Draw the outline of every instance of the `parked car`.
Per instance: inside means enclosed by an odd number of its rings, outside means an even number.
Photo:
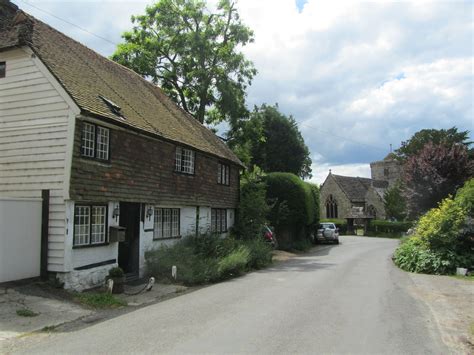
[[[321,242],[332,242],[336,244],[339,244],[339,230],[334,223],[321,223],[318,228],[317,233],[314,239],[315,244],[316,243]]]
[[[269,243],[272,247],[273,248],[277,248],[278,244],[275,234],[272,229],[268,225],[264,225],[264,226],[262,229],[262,234],[265,241]]]

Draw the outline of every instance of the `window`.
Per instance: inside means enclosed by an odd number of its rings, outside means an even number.
[[[217,180],[218,184],[229,185],[230,185],[230,166],[225,164],[219,163],[218,164]]]
[[[326,218],[338,218],[338,208],[336,200],[334,199],[332,195],[329,195],[328,199],[326,201]]]
[[[384,168],[384,176],[387,177],[389,176],[389,168]]]
[[[107,206],[99,205],[75,205],[74,222],[74,235],[73,246],[84,246],[102,244],[106,243],[107,239]]]
[[[175,171],[180,172],[188,174],[194,174],[194,164],[195,156],[194,151],[180,147],[176,147],[175,166]]]
[[[6,62],[0,62],[0,78],[4,78],[6,75]]]
[[[180,236],[180,209],[162,208],[155,208],[154,219],[154,239],[172,238]]]
[[[227,216],[226,209],[212,209],[211,212],[211,232],[216,233],[222,233],[227,232]]]
[[[82,127],[81,150],[81,155],[85,157],[94,158],[102,160],[109,160],[110,134],[110,130],[107,128],[95,125],[90,123],[84,122]]]

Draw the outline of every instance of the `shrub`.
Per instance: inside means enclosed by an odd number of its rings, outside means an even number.
[[[467,213],[470,217],[474,217],[474,178],[469,179],[464,185],[464,186],[457,191],[455,199],[456,203],[463,207]]]
[[[108,273],[109,277],[114,278],[119,278],[124,276],[124,271],[119,267],[114,267],[110,269]]]
[[[438,207],[430,210],[419,219],[414,236],[401,244],[394,254],[394,262],[402,268],[409,271],[440,274],[449,274],[454,272],[456,267],[474,268],[474,222],[469,214],[472,207],[472,199],[474,187],[472,181],[468,181],[463,188],[459,190],[455,199],[449,198],[443,200]]]
[[[447,252],[443,253],[430,250],[424,242],[418,237],[412,237],[400,245],[400,247],[395,251],[394,258],[395,263],[404,270],[412,272],[434,274],[449,274],[453,272],[459,259],[455,253],[451,252]]]
[[[248,263],[250,259],[250,252],[246,246],[240,245],[235,249],[227,255],[222,257],[218,262],[217,267],[217,273],[220,279],[225,279],[242,274],[245,270],[245,268]]]
[[[275,228],[280,247],[284,249],[291,249],[294,242],[298,240],[309,239],[314,225],[319,218],[319,208],[318,197],[319,193],[317,187],[303,181],[295,175],[290,173],[270,173],[264,178],[267,185],[267,198],[271,203],[272,207],[269,216],[270,221]]]
[[[368,227],[368,232],[378,232],[395,235],[399,235],[400,236],[405,233],[413,226],[413,222],[399,222],[395,221],[377,220],[372,220]]]
[[[268,265],[272,262],[272,247],[266,242],[260,238],[258,239],[245,241],[244,244],[249,249],[250,253],[250,257],[248,263],[248,267],[251,269],[260,269]]]
[[[261,238],[261,231],[266,222],[266,220],[269,209],[266,199],[266,186],[264,182],[262,182],[262,175],[257,171],[246,173],[241,177],[240,199],[237,220],[234,230],[237,236],[241,239],[252,239]]]
[[[171,277],[171,269],[174,264],[177,268],[177,281],[189,285],[209,283],[235,276],[249,269],[260,268],[270,263],[272,256],[272,250],[263,240],[259,239],[242,241],[231,238],[220,238],[210,235],[205,235],[198,237],[187,237],[170,246],[163,246],[159,249],[146,252],[147,269],[150,274],[160,279],[167,279],[173,281]]]
[[[302,240],[297,240],[293,242],[292,248],[295,250],[301,251],[305,251],[309,250],[312,246],[312,244],[310,240],[306,239],[300,239]]]

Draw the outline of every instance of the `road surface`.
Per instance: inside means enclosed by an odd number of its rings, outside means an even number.
[[[303,353],[308,354],[348,353],[355,354],[448,354],[429,311],[424,304],[412,297],[409,290],[413,285],[408,275],[394,267],[390,259],[398,240],[356,237],[341,237],[341,245],[321,245],[309,253],[275,265],[270,268],[152,305],[76,331],[54,334],[31,348],[21,350],[30,353],[200,353],[224,354],[229,353],[277,354]]]

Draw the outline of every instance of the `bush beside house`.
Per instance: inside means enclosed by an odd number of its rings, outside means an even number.
[[[272,255],[270,246],[261,239],[248,240],[244,241],[230,237],[224,238],[219,238],[214,235],[204,235],[196,237],[187,237],[170,246],[164,246],[159,249],[147,252],[147,271],[159,280],[175,281],[171,275],[172,266],[177,266],[177,276],[176,281],[187,285],[194,285],[215,282],[238,276],[247,271],[261,268],[271,263]]]
[[[394,261],[401,268],[408,271],[432,274],[451,274],[455,272],[456,267],[463,267],[474,270],[474,224],[473,220],[474,214],[473,204],[474,190],[474,179],[470,179],[457,193],[455,198],[447,198],[442,201],[437,208],[432,209],[420,218],[416,226],[415,234],[403,241],[394,254]]]
[[[319,207],[318,198],[319,192],[317,186],[305,182],[295,175],[290,173],[285,173],[278,172],[268,174],[265,178],[267,189],[267,199],[271,207],[269,215],[270,222],[275,228],[278,241],[281,249],[306,249],[311,245],[311,241],[310,237],[315,227],[319,222]]]

